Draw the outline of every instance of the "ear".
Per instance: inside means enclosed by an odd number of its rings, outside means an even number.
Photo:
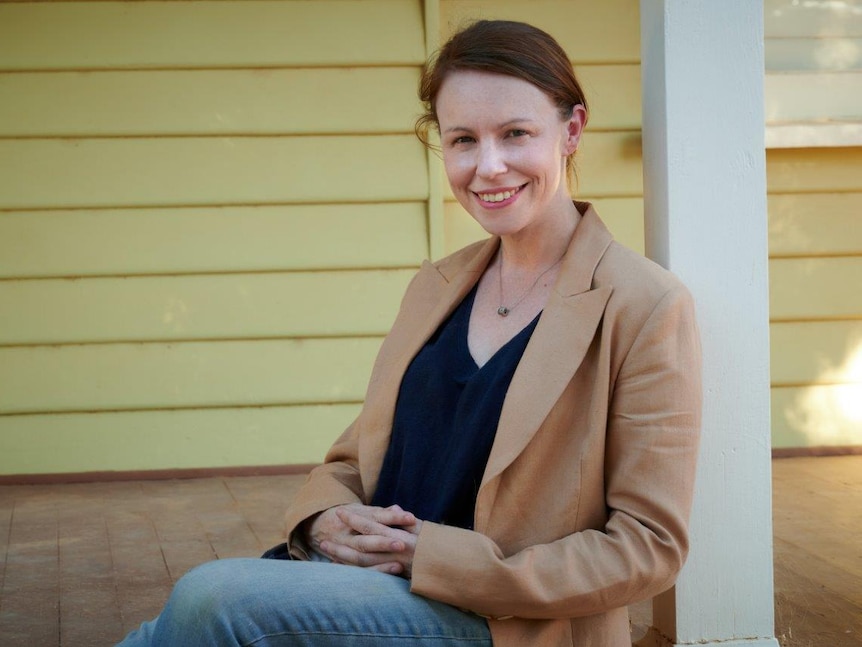
[[[577,150],[582,132],[586,124],[587,118],[586,111],[583,105],[577,103],[573,108],[571,117],[565,123],[567,136],[565,144],[565,155],[569,156]]]

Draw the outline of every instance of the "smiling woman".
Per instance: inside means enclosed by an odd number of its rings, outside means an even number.
[[[699,342],[690,295],[673,275],[615,242],[590,203],[572,201],[567,178],[587,120],[586,103],[565,52],[547,33],[523,23],[483,20],[455,35],[425,70],[420,91],[427,110],[417,130],[439,129],[446,172],[455,197],[491,237],[433,264],[425,263],[408,288],[395,324],[380,349],[361,413],[331,448],[324,464],[313,471],[286,514],[287,543],[267,552],[268,560],[225,560],[196,568],[179,581],[162,614],[126,639],[123,645],[363,645],[630,646],[627,605],[668,589],[685,559],[701,407]]]

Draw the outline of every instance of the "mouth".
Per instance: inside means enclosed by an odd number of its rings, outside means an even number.
[[[499,205],[503,203],[507,203],[513,199],[526,185],[526,184],[520,186],[492,191],[479,191],[474,193],[481,201],[488,204]]]

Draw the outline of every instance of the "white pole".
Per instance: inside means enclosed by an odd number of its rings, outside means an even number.
[[[641,0],[644,171],[647,255],[671,270],[690,288],[696,300],[704,354],[704,425],[691,529],[692,541],[690,556],[673,590],[655,599],[653,626],[643,645],[779,646],[774,635],[770,457],[767,229],[763,89],[763,2],[750,0]]]

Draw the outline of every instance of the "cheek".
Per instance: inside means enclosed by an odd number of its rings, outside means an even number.
[[[471,175],[469,162],[463,156],[453,155],[444,155],[444,167],[447,178],[454,189],[459,184],[469,181]]]

